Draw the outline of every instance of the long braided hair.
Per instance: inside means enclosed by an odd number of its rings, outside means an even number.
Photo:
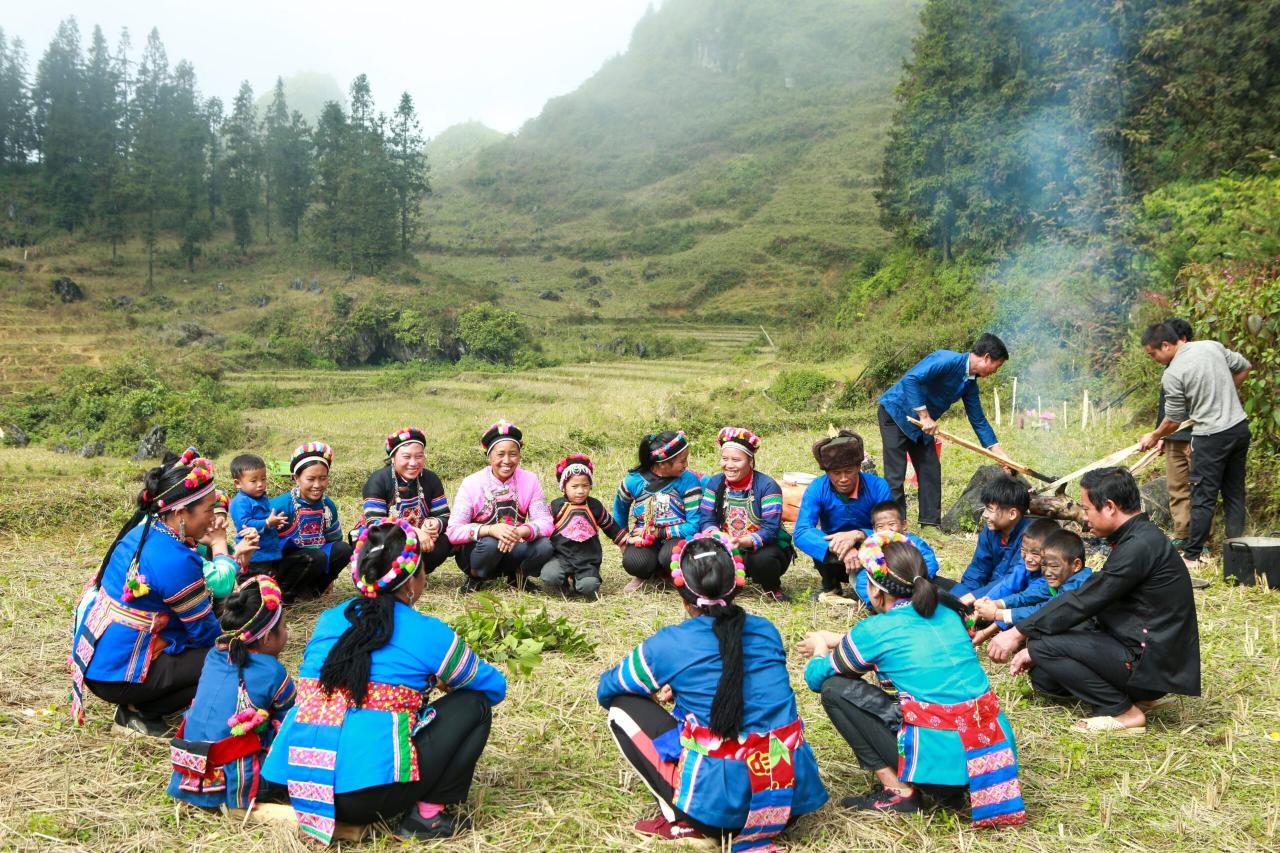
[[[713,630],[719,645],[722,670],[712,705],[709,728],[718,736],[726,738],[739,736],[744,714],[743,686],[744,670],[742,637],[746,614],[733,600],[739,588],[736,584],[736,566],[730,553],[716,539],[700,538],[688,542],[680,555],[680,567],[685,583],[677,588],[684,600],[702,612],[714,618]]]
[[[321,669],[319,680],[326,693],[331,694],[336,690],[344,690],[354,706],[362,705],[367,695],[372,654],[390,641],[394,627],[395,590],[398,585],[387,588],[379,587],[372,597],[361,595],[348,604],[344,614],[350,625],[330,651]],[[370,524],[352,573],[375,587],[379,579],[385,576],[406,545],[406,533],[398,523]],[[403,580],[421,570],[420,563]]]

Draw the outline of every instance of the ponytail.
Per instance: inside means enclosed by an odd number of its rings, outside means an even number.
[[[710,730],[721,738],[736,738],[742,730],[744,711],[743,686],[744,676],[743,645],[742,638],[746,615],[745,611],[733,601],[725,605],[714,605],[704,610],[714,618],[713,631],[718,641],[722,670],[711,708]]]
[[[638,461],[637,466],[630,470],[637,472],[648,472],[651,468],[653,464],[652,453],[652,446],[658,438],[658,434],[652,433],[647,433],[641,438],[638,449],[637,457]]]
[[[385,646],[390,641],[394,626],[394,596],[387,594],[372,598],[358,597],[348,604],[344,613],[350,625],[329,652],[321,669],[319,681],[327,694],[332,695],[335,690],[345,690],[353,706],[362,705],[367,695],[373,652]]]
[[[936,586],[926,575],[915,575],[912,585],[911,605],[920,615],[927,618],[932,616],[936,610],[938,602],[938,591]]]

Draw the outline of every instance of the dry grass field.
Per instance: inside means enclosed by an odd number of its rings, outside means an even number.
[[[1017,732],[1030,824],[1022,829],[976,832],[946,812],[901,819],[844,813],[834,804],[801,821],[786,840],[793,851],[861,850],[912,851],[1276,850],[1280,841],[1280,599],[1259,589],[1228,588],[1219,581],[1198,596],[1205,693],[1155,717],[1143,738],[1089,738],[1069,730],[1076,711],[1031,698],[1027,682],[984,660]],[[3,449],[0,460],[0,849],[275,851],[304,848],[284,830],[240,823],[177,805],[166,796],[168,744],[112,735],[110,706],[91,699],[86,727],[76,731],[66,721],[66,660],[71,603],[123,515],[139,466],[116,460],[82,461],[33,449]],[[264,456],[281,460],[301,440],[324,439],[336,447],[335,492],[346,525],[354,519],[362,479],[381,462],[381,436],[402,422],[420,424],[433,436],[427,458],[452,492],[463,475],[483,464],[477,434],[500,415],[518,421],[528,436],[527,464],[550,484],[549,468],[566,451],[587,451],[597,460],[597,496],[607,500],[631,459],[638,434],[656,423],[686,426],[694,434],[693,467],[704,472],[714,467],[714,428],[733,421],[762,432],[761,470],[814,470],[807,448],[832,418],[863,432],[874,455],[878,441],[871,409],[842,416],[785,414],[762,394],[782,365],[747,332],[707,333],[706,349],[690,359],[573,364],[518,374],[469,374],[387,388],[368,372],[289,377],[348,388],[349,398],[337,403],[330,388],[311,405],[247,412]],[[641,783],[622,765],[594,699],[596,677],[656,628],[684,616],[676,596],[660,591],[627,596],[616,551],[606,549],[604,599],[594,603],[501,591],[499,597],[568,617],[597,644],[593,654],[576,658],[548,652],[532,676],[513,680],[473,788],[474,831],[435,848],[479,851],[660,849],[631,832],[631,823],[653,811]],[[1133,440],[1120,419],[1090,433],[1001,431],[1004,447],[1037,468],[1065,471]],[[790,643],[812,628],[846,629],[852,614],[808,602],[818,579],[807,560],[797,560],[784,579],[792,604],[765,604],[750,587],[740,600],[749,610],[772,619]],[[800,678],[804,660],[792,655],[793,684],[832,800],[867,788],[868,781]],[[448,620],[464,610],[459,571],[449,562],[430,578],[420,608]],[[340,598],[297,606],[288,615],[292,639],[284,660],[295,670],[317,613]],[[953,500],[980,461],[950,447],[944,457],[946,497]],[[933,540],[948,574],[961,572],[973,547],[972,534]],[[384,835],[356,846],[369,851],[398,848],[399,843]],[[953,413],[948,424],[963,434],[963,417]]]

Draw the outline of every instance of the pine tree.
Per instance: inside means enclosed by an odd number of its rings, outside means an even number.
[[[301,224],[307,208],[314,171],[311,131],[300,112],[294,110],[288,126],[284,129],[279,154],[279,163],[276,181],[279,211],[282,223],[289,228],[294,243],[299,241]]]
[[[34,145],[32,118],[32,108],[27,80],[26,57],[23,41],[19,38],[7,41],[3,28],[0,28],[0,169],[25,164]]]
[[[94,27],[85,75],[84,118],[86,130],[86,165],[89,175],[93,217],[101,234],[111,241],[113,263],[116,258],[118,244],[123,236],[124,213],[126,208],[124,171],[125,137],[125,91],[120,64],[110,51],[101,27]]]
[[[279,214],[278,207],[273,191],[277,192],[284,167],[284,151],[289,125],[289,113],[282,78],[278,76],[272,98],[263,121],[262,143],[263,147],[263,177],[266,238],[270,241],[272,219]]]
[[[174,167],[169,110],[172,85],[166,53],[157,30],[153,28],[149,35],[138,68],[134,94],[130,107],[130,193],[141,216],[142,235],[147,254],[147,289],[154,285],[155,250],[159,235],[162,213],[172,204]]]
[[[420,224],[422,203],[430,191],[426,156],[423,149],[424,143],[411,96],[406,90],[402,95],[392,119],[389,152],[393,170],[395,191],[397,195],[400,231],[400,252],[408,253],[411,239],[416,236]]]
[[[222,201],[222,191],[225,174],[224,154],[221,137],[222,129],[225,119],[224,105],[220,98],[213,96],[206,101],[204,107],[205,122],[210,134],[208,149],[208,161],[206,166],[208,215],[211,225],[217,222],[217,210]]]
[[[83,223],[90,194],[89,177],[85,165],[88,140],[84,123],[84,73],[78,26],[73,16],[60,23],[53,39],[39,62],[33,94],[37,140],[42,166],[46,197],[58,225],[71,231]]]
[[[189,271],[194,271],[195,259],[201,254],[201,244],[210,234],[209,224],[202,214],[207,197],[206,178],[207,148],[210,134],[201,100],[197,91],[194,69],[185,59],[175,67],[171,108],[175,139],[174,162],[174,198],[177,229],[180,237],[180,251]]]
[[[241,85],[232,107],[232,113],[224,125],[223,134],[226,144],[226,170],[225,203],[232,220],[235,241],[243,255],[252,239],[252,215],[258,209],[260,191],[261,153],[252,87],[246,80]]]

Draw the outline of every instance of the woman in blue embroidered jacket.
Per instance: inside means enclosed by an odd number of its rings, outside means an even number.
[[[700,478],[688,470],[689,441],[683,431],[665,431],[657,434],[647,434],[640,440],[637,466],[629,470],[620,484],[614,501],[613,514],[616,524],[629,532],[623,550],[622,567],[633,578],[624,589],[635,592],[648,581],[665,579],[673,548],[679,541],[693,536],[701,530],[700,508],[702,493]]]
[[[363,512],[362,524],[377,517],[404,518],[416,529],[421,547],[421,563],[425,572],[430,574],[449,557],[454,555],[455,550],[445,534],[450,518],[450,509],[443,485],[438,475],[425,467],[425,433],[416,427],[406,426],[385,437],[384,446],[387,457],[386,464],[370,476],[362,490]],[[351,535],[358,535],[358,528]]]
[[[150,736],[165,736],[172,731],[162,718],[186,707],[194,696],[205,656],[221,631],[205,581],[202,560],[194,548],[195,541],[204,538],[213,520],[216,497],[212,464],[191,447],[180,457],[169,454],[164,464],[147,472],[134,516],[125,523],[78,605],[71,650],[73,720],[84,723],[83,692],[86,687],[100,698],[117,704],[116,724]],[[235,565],[226,552],[225,537],[212,537],[213,559]]]
[[[798,646],[811,657],[804,674],[810,689],[821,693],[823,705],[834,726],[850,745],[860,765],[873,773],[879,785],[867,794],[841,799],[842,807],[881,812],[914,812],[921,809],[920,787],[948,807],[963,808],[963,786],[968,785],[974,827],[1025,823],[1012,729],[975,654],[960,614],[970,609],[948,593],[940,591],[930,579],[919,551],[900,533],[879,533],[868,538],[859,551],[869,581],[869,592],[876,614],[861,621],[845,636],[828,632],[811,633]],[[868,671],[878,674],[880,688],[862,679]],[[897,690],[896,700],[880,687]]]
[[[266,793],[260,777],[262,761],[285,714],[293,705],[295,692],[294,682],[277,658],[289,640],[280,587],[270,575],[258,575],[245,579],[223,602],[220,621],[225,629],[214,649],[207,655],[195,697],[170,748],[173,771],[167,794],[201,808],[214,809],[224,804],[233,809],[248,809]]]
[[[746,577],[740,561],[723,534],[700,534],[678,549],[672,575],[690,619],[662,629],[638,646],[620,665],[600,676],[598,702],[608,709],[610,731],[622,752],[657,799],[661,815],[637,822],[636,830],[671,840],[736,834],[733,850],[774,849],[771,839],[797,816],[817,810],[828,800],[812,753],[804,737],[786,667],[785,651],[777,630],[767,619],[747,614],[732,601]],[[667,712],[657,703],[674,701],[674,712]]]
[[[272,499],[271,509],[286,516],[286,526],[278,532],[283,545],[278,581],[288,604],[298,597],[313,597],[326,593],[351,558],[352,548],[343,538],[336,503],[326,494],[334,450],[323,442],[308,442],[296,448],[290,461],[290,471],[295,484],[293,489]]]
[[[446,624],[413,608],[425,585],[415,531],[405,520],[374,519],[362,531],[357,542],[352,573],[358,596],[321,614],[300,666],[297,703],[278,733],[262,772],[270,782],[286,786],[302,830],[327,844],[332,838],[337,820],[357,825],[399,819],[397,837],[442,838],[470,828],[470,821],[446,807],[464,803],[491,728],[491,708],[505,697],[505,676],[478,657]],[[434,688],[446,694],[432,702],[427,699]]]
[[[718,434],[717,441],[721,448],[720,461],[722,472],[708,477],[704,484],[701,505],[702,532],[723,531],[742,551],[747,577],[765,589],[766,597],[778,601],[787,600],[781,586],[781,577],[790,564],[793,554],[790,537],[781,525],[783,501],[781,487],[770,477],[755,470],[755,455],[760,445],[760,438],[748,429],[726,426]]]

